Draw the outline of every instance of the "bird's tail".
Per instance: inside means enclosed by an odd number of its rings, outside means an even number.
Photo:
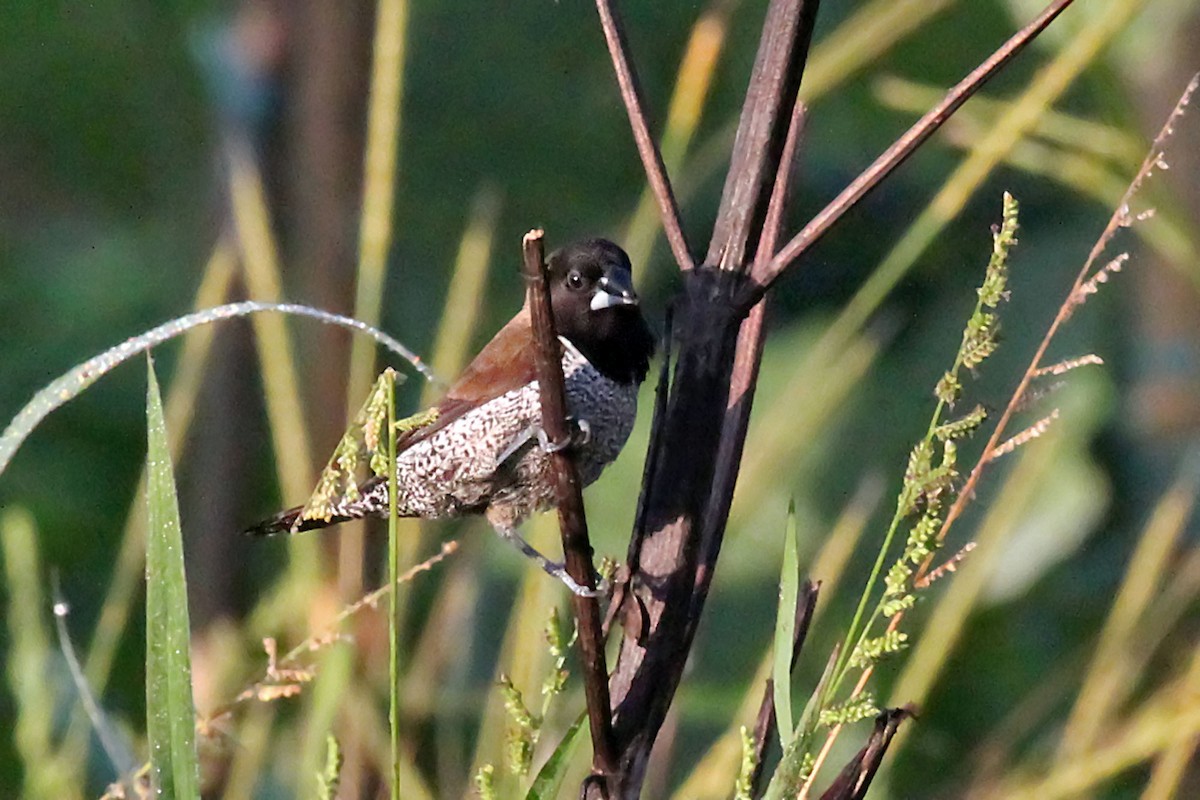
[[[300,519],[304,506],[298,506],[279,513],[247,528],[243,532],[248,535],[257,536],[264,536],[295,533],[322,528],[356,518],[348,515],[335,515],[327,519],[322,518]]]
[[[305,506],[297,506],[281,512],[245,529],[243,533],[254,536],[263,536],[294,533],[323,528],[343,522],[379,514],[381,510],[386,511],[387,505],[387,482],[374,478],[361,485],[359,499],[352,503],[339,504],[335,512],[326,517],[301,518]]]

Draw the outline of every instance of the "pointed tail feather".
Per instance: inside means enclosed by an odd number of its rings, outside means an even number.
[[[243,533],[254,536],[264,536],[295,533],[322,528],[355,518],[345,515],[334,515],[327,520],[319,518],[300,520],[300,515],[304,506],[298,506],[279,513],[271,517],[245,529]]]
[[[386,514],[387,502],[387,482],[377,477],[364,482],[359,488],[361,499],[351,504],[344,504],[339,509],[342,513],[333,514],[328,518],[318,518],[300,519],[305,506],[297,506],[281,512],[244,530],[245,534],[256,536],[266,536],[278,534],[288,534],[323,528],[353,519],[359,519],[378,514],[382,509]]]

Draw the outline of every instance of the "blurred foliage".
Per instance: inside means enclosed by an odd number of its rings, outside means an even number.
[[[801,567],[812,563],[829,530],[854,530],[870,475],[884,475],[891,496],[911,445],[922,436],[932,387],[952,355],[986,255],[996,201],[1005,189],[1022,198],[1022,247],[1014,258],[1001,348],[967,401],[1001,405],[1107,215],[1113,174],[1121,185],[1137,166],[1124,152],[1069,176],[1020,150],[991,174],[861,328],[829,351],[819,345],[842,308],[1003,110],[1090,18],[1083,8],[1069,11],[1046,39],[986,88],[990,103],[965,107],[976,126],[934,141],[836,229],[777,291],[743,477],[706,622],[679,699],[668,764],[651,774],[650,791],[662,797],[682,783],[718,736],[733,731],[732,765],[711,794],[729,796],[741,757],[739,705],[762,694],[760,665],[772,639],[779,547],[789,498],[795,497]],[[144,3],[9,2],[0,31],[0,414],[7,421],[36,390],[84,358],[189,309],[218,240],[233,229],[223,143],[238,91],[219,44],[237,8],[204,0]],[[585,234],[620,235],[638,204],[644,183],[592,8],[586,3],[457,4],[422,0],[411,3],[391,252],[382,326],[417,351],[461,364],[460,329],[478,346],[520,305],[519,235],[543,225],[552,244]],[[1168,258],[1196,250],[1195,200],[1156,183],[1148,193],[1174,227],[1171,248],[1137,246],[1125,273],[1078,314],[1057,345],[1064,356],[1097,351],[1111,366],[1071,380],[1056,402],[1069,422],[977,585],[975,607],[876,794],[903,797],[949,793],[1048,749],[1071,705],[1130,559],[1162,497],[1194,491],[1176,458],[1196,437],[1196,425],[1151,437],[1139,421],[1137,382],[1164,369],[1186,376],[1196,341],[1164,354],[1145,338],[1132,271],[1156,280],[1187,267]],[[192,630],[199,713],[228,702],[263,673],[260,639],[280,634],[287,648],[328,628],[341,606],[331,554],[321,579],[279,588],[285,545],[233,539],[215,556],[203,545],[274,509],[288,475],[317,464],[272,465],[272,426],[239,322],[219,330],[210,360],[170,344],[155,350],[173,437],[188,432],[178,457],[192,606],[223,590],[248,617]],[[464,547],[447,566],[406,588],[404,761],[409,797],[461,795],[482,763],[501,763],[506,715],[493,682],[502,670],[530,698],[552,662],[539,633],[549,607],[566,599],[478,524],[426,526],[412,562],[437,550],[427,539],[458,535]],[[60,574],[73,638],[86,652],[109,587],[145,456],[144,375],[125,366],[46,420],[0,478],[0,505],[36,519],[36,553],[24,538],[6,539],[6,555]],[[278,700],[235,717],[232,739],[200,746],[229,789],[271,797],[310,793],[336,731],[343,791],[364,790],[364,771],[386,776],[386,653],[377,614],[368,608],[348,622],[355,649],[332,642],[312,658],[322,677],[299,701]],[[911,122],[913,109],[879,86],[886,75],[937,88],[957,81],[1029,14],[1028,3],[992,0],[946,6],[851,74],[835,71],[810,111],[791,223],[796,228]],[[1103,49],[1054,108],[1135,144],[1157,127],[1192,65],[1200,2],[1151,0],[1112,49]],[[706,95],[676,172],[690,244],[702,252],[719,196],[729,139],[755,52],[764,1],[717,1],[724,27]],[[0,659],[45,664],[49,686],[0,689],[0,720],[23,719],[22,741],[0,738],[0,787],[27,785],[19,753],[41,752],[67,729],[74,698],[60,655],[32,633],[21,639],[0,633]],[[299,262],[306,232],[287,225],[293,199],[278,178],[309,169],[287,128],[308,107],[287,91],[286,70],[254,111],[264,130],[259,152],[277,177],[265,187],[275,218],[283,296],[302,303],[320,300]],[[701,4],[625,3],[631,45],[654,123],[663,120]],[[1185,562],[1143,613],[1170,622],[1136,672],[1137,697],[1149,697],[1191,657],[1195,633],[1186,623],[1200,585]],[[643,412],[626,452],[586,496],[594,541],[601,554],[624,554],[650,418]],[[876,508],[836,592],[826,592],[796,680],[808,694],[849,614],[887,521]],[[144,729],[143,626],[134,613],[100,702],[136,742]],[[319,385],[344,385],[344,365],[314,357],[312,324],[290,322],[296,385],[315,428]],[[675,283],[668,250],[659,238],[635,271],[655,324]],[[207,365],[195,422],[178,429],[170,417],[172,384],[194,363]],[[583,706],[573,681],[548,718],[534,772]],[[98,796],[115,777],[95,745],[87,762],[73,764],[81,796]],[[988,480],[961,528],[972,537],[1009,478]],[[815,48],[862,7],[824,4]],[[1151,770],[1143,765],[1110,786],[1108,797],[1137,797]],[[199,512],[217,504],[234,508],[228,531],[205,528]],[[1187,117],[1171,150],[1196,152],[1200,119]],[[54,707],[52,730],[33,727],[17,703]],[[34,619],[37,610],[12,603],[17,582],[5,581],[7,618]],[[206,585],[192,570],[213,558],[230,583]],[[415,378],[402,387],[401,411],[413,412],[425,387]],[[1040,130],[1034,143],[1074,155],[1070,142]],[[530,525],[539,548],[553,542],[552,524]],[[211,411],[215,397],[233,397],[234,417]],[[4,518],[13,531],[35,530],[23,514]],[[346,6],[369,29],[369,6]],[[345,252],[356,253],[356,226],[347,227]],[[1006,734],[1003,764],[987,761]],[[918,605],[915,626],[940,612]],[[897,672],[882,669],[882,699]],[[459,253],[469,227],[475,256]]]

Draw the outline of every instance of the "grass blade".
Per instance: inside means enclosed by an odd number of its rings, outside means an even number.
[[[773,695],[778,733],[782,747],[786,747],[792,737],[794,729],[792,714],[791,679],[793,645],[795,634],[796,610],[799,587],[799,566],[795,502],[789,503],[788,516],[783,551],[778,609],[774,635],[773,680]]]
[[[687,777],[672,794],[673,800],[726,800],[728,786],[736,780],[743,756],[742,741],[743,720],[754,719],[762,699],[762,690],[772,673],[772,652],[765,649],[732,722],[691,770]],[[812,578],[820,582],[821,596],[827,600],[834,598],[845,568],[882,496],[883,482],[869,475],[846,505],[806,572]],[[814,608],[811,626],[830,605],[825,601]]]
[[[396,461],[397,432],[395,406],[395,386],[394,373],[390,368],[385,371],[387,398],[387,443],[388,519],[388,585],[392,588],[388,610],[389,650],[389,710],[391,781],[391,797],[395,800],[401,800],[401,768],[399,756],[400,740],[400,727],[399,716],[400,690],[398,625],[400,616],[400,593],[397,586],[399,575],[398,511],[398,481]]]
[[[135,603],[139,600],[144,575],[146,544],[146,509],[142,499],[146,479],[144,473],[139,479],[130,506],[112,574],[83,663],[85,681],[95,693],[103,694],[108,684],[115,658]],[[181,456],[194,413],[214,335],[212,326],[204,326],[185,338],[165,400],[165,416],[173,458],[178,460]],[[207,264],[193,303],[196,310],[219,306],[228,298],[236,265],[230,243],[223,237],[217,244]],[[68,762],[81,763],[87,746],[87,713],[76,708],[64,744]]]
[[[1136,684],[1137,676],[1128,675],[1124,669],[1125,653],[1134,652],[1132,646],[1147,621],[1146,613],[1175,565],[1178,542],[1186,530],[1196,503],[1197,477],[1194,461],[1184,466],[1183,472],[1157,505],[1130,558],[1129,565],[1095,643],[1095,653],[1084,674],[1082,684],[1064,727],[1058,750],[1058,762],[1065,762],[1096,746],[1122,702]]]
[[[378,325],[382,314],[387,262],[392,240],[400,129],[408,19],[408,3],[404,0],[383,0],[376,4],[375,34],[372,51],[372,73],[369,93],[368,127],[364,158],[362,209],[359,230],[359,255],[354,308],[356,316],[373,325]],[[347,408],[351,410],[370,389],[375,369],[375,350],[356,340],[352,344],[348,380]]]
[[[580,734],[584,729],[586,714],[581,714],[567,731],[554,751],[538,773],[526,796],[526,800],[547,800],[558,797],[561,784],[572,761],[573,756],[582,738]]]
[[[152,359],[148,358],[147,427],[148,438],[147,467],[148,532],[146,573],[147,641],[146,665],[147,727],[154,782],[163,798],[199,798],[198,760],[195,741],[195,713],[192,695],[187,599],[180,519],[161,399]]]
[[[45,599],[40,579],[42,573],[38,549],[36,528],[32,517],[25,509],[11,508],[0,519],[0,545],[8,598],[8,629],[10,645],[7,668],[9,690],[16,706],[12,730],[12,742],[20,759],[24,774],[22,796],[34,799],[71,796],[70,774],[63,771],[64,765],[54,757],[53,726],[56,715],[56,705],[51,678],[51,638],[44,615]]]
[[[392,337],[360,321],[307,306],[297,304],[244,301],[201,310],[179,317],[131,338],[76,366],[41,389],[9,423],[0,436],[0,474],[5,470],[21,444],[48,415],[75,397],[115,367],[132,357],[198,326],[261,312],[272,312],[309,317],[368,335],[405,359],[428,380],[437,379],[418,357]]]

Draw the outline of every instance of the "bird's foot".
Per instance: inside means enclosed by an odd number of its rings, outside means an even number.
[[[562,564],[550,563],[548,568],[544,567],[548,573],[557,578],[574,594],[581,597],[595,598],[604,596],[608,590],[608,582],[600,576],[596,576],[596,584],[595,588],[581,585],[570,576]]]
[[[574,446],[581,447],[587,444],[591,441],[591,430],[590,425],[587,420],[582,418],[578,419],[568,417],[568,424],[572,426],[572,430],[571,441]]]
[[[559,452],[571,447],[580,447],[586,445],[591,439],[591,432],[590,425],[586,419],[576,419],[568,417],[567,421],[572,430],[566,439],[558,441],[551,441],[544,429],[538,428],[537,437],[542,450],[547,454]]]
[[[563,451],[572,445],[571,436],[559,441],[551,441],[544,429],[539,428],[537,432],[537,436],[539,444],[543,452],[547,454],[551,454]]]
[[[501,538],[517,547],[524,555],[534,561],[548,574],[562,582],[572,593],[582,597],[597,597],[605,595],[609,588],[608,582],[602,576],[596,575],[595,579],[596,587],[592,588],[582,585],[569,575],[564,564],[552,561],[542,554],[515,531],[511,528],[494,525],[494,529]]]

